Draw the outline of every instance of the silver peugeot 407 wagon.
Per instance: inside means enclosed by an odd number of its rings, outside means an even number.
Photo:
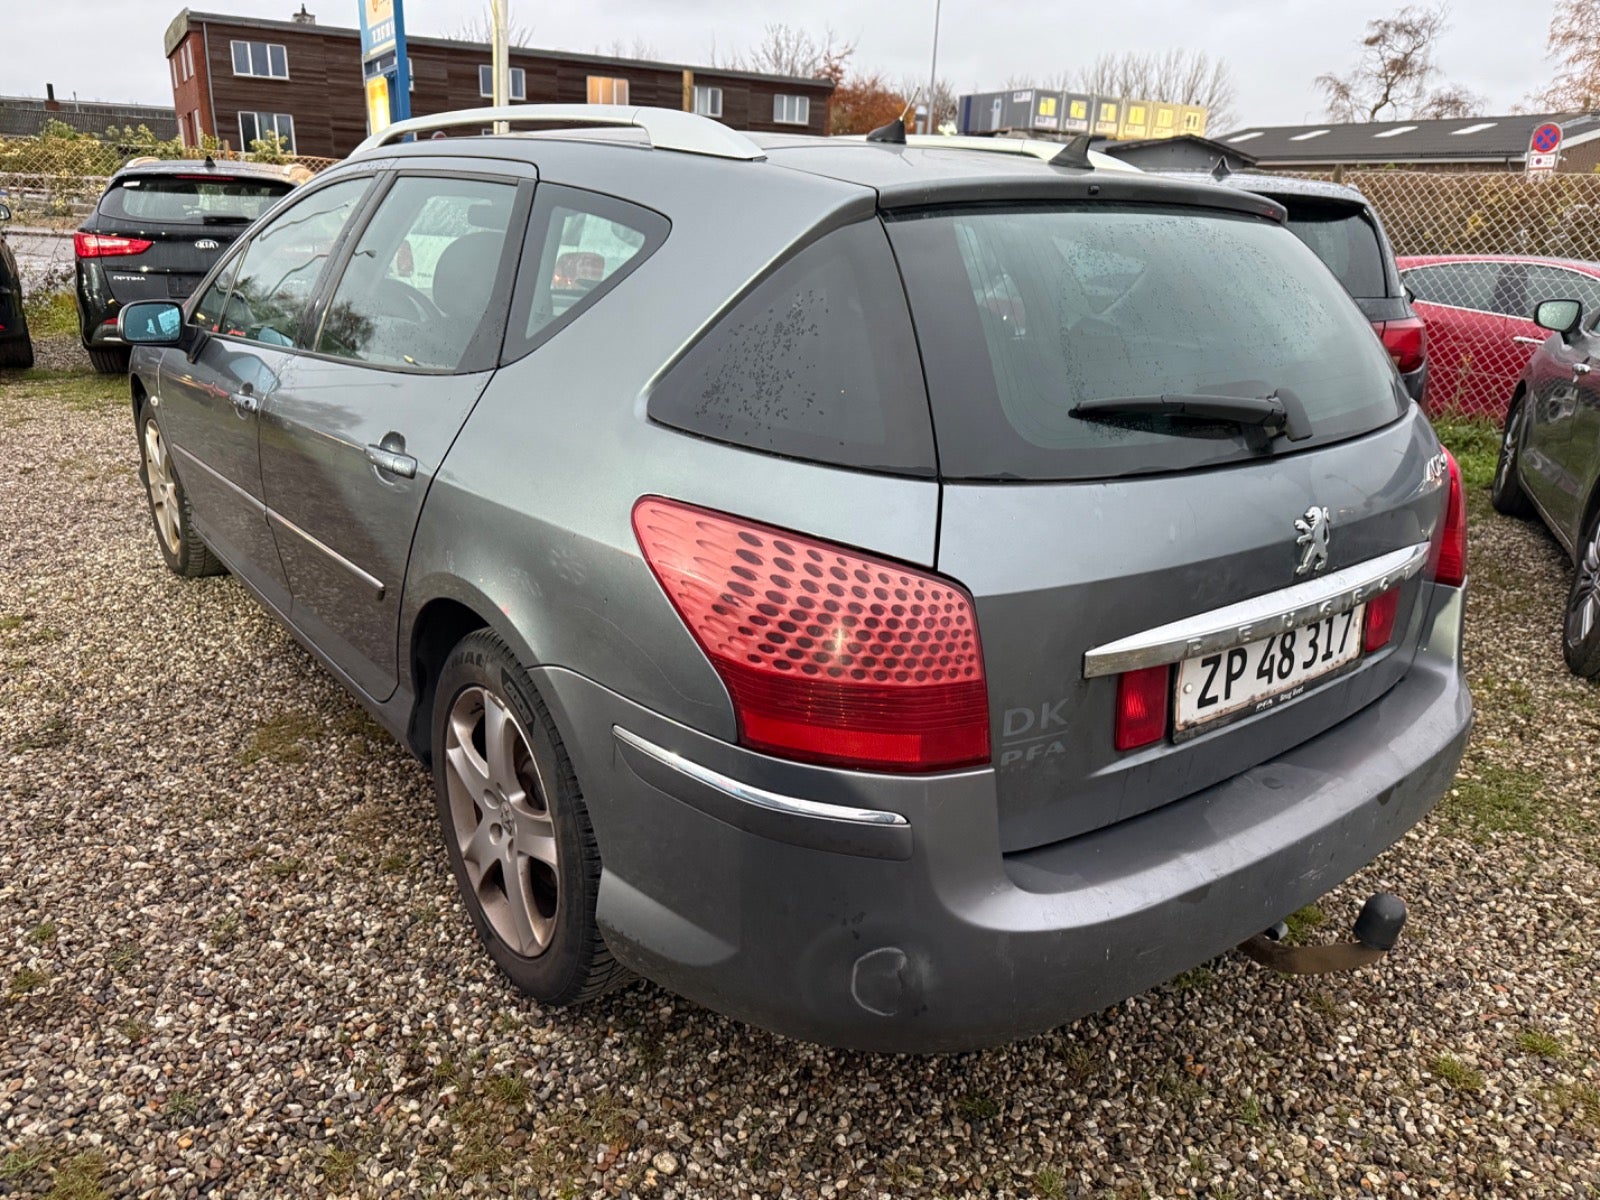
[[[748,136],[690,114],[650,109],[521,107],[423,118],[395,126],[261,216],[184,304],[134,303],[122,313],[142,469],[160,551],[181,576],[231,571],[432,771],[446,850],[478,936],[515,985],[549,1005],[582,1001],[637,973],[717,1010],[805,1039],[868,1048],[939,1051],[1011,1040],[1101,1008],[1256,936],[1370,862],[1429,810],[1451,779],[1471,721],[1461,664],[1466,544],[1461,480],[1360,311],[1268,199],[1111,168],[1079,145]],[[401,142],[402,135],[502,121],[586,128]]]

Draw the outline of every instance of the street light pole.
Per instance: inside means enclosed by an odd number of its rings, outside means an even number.
[[[929,87],[927,102],[927,116],[925,132],[929,134],[936,132],[935,102],[937,91],[937,59],[940,17],[942,0],[936,0]]]
[[[508,53],[507,0],[490,0],[491,20],[491,82],[492,102],[495,106],[503,106],[509,103],[509,57]],[[494,128],[497,133],[506,133],[509,127],[506,122],[496,122]]]

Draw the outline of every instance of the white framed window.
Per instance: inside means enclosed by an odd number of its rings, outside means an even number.
[[[285,113],[257,112],[240,112],[238,116],[241,149],[248,151],[254,141],[276,134],[282,141],[286,152],[292,154],[297,153],[292,115]]]
[[[693,112],[713,118],[721,118],[723,114],[723,100],[722,89],[718,87],[695,85],[693,99]]]
[[[508,72],[508,99],[512,101],[526,101],[525,72],[523,68],[511,67]],[[492,65],[482,64],[479,68],[480,97],[493,98],[493,76]]]
[[[809,97],[796,95],[779,94],[774,96],[773,111],[773,122],[782,124],[805,125],[809,124]]]
[[[288,78],[286,49],[283,45],[261,42],[233,40],[231,44],[233,71],[234,75],[284,79]]]
[[[175,90],[180,84],[179,68],[179,60],[182,55],[175,55],[170,63],[171,69],[172,83]]]
[[[606,104],[625,105],[629,103],[629,81],[624,78],[593,76],[587,76],[587,102],[591,104]]]

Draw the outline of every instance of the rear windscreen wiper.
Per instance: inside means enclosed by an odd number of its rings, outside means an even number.
[[[1313,434],[1302,405],[1292,391],[1281,388],[1268,397],[1248,397],[1180,393],[1137,397],[1103,397],[1081,401],[1069,411],[1071,415],[1090,420],[1142,415],[1188,418],[1201,421],[1225,421],[1248,427],[1258,427],[1270,438],[1286,435],[1290,441],[1302,441]]]

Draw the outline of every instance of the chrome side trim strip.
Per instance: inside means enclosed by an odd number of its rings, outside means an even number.
[[[1171,623],[1091,649],[1084,656],[1085,679],[1171,663],[1202,654],[1243,645],[1277,632],[1341,613],[1417,574],[1428,560],[1432,543],[1424,541],[1306,582]]]
[[[648,741],[620,726],[613,725],[613,734],[618,740],[683,775],[735,799],[767,810],[787,815],[849,822],[875,826],[906,826],[910,823],[903,815],[886,811],[855,808],[781,795],[731,778]]]
[[[387,585],[274,510],[269,508],[267,514],[269,520],[296,535],[357,578],[374,592],[374,600],[383,600]]]
[[[192,465],[232,492],[257,515],[263,515],[267,510],[263,502],[224,476],[179,445],[169,442],[170,449],[175,453],[188,465]]]

